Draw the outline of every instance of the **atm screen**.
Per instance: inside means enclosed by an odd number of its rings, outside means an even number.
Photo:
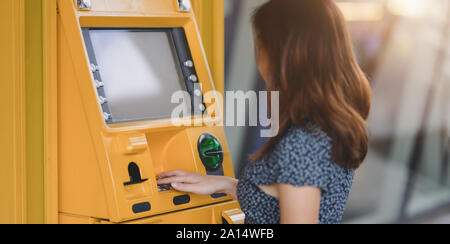
[[[171,103],[171,96],[178,91],[187,91],[187,86],[183,72],[183,68],[180,64],[179,54],[175,45],[172,31],[163,29],[87,29],[84,36],[89,38],[88,51],[92,63],[94,58],[98,68],[96,78],[102,82],[102,89],[98,91],[100,96],[105,97],[104,110],[111,116],[107,119],[107,123],[115,123],[170,118],[175,107],[180,106],[180,103]],[[185,98],[183,106],[190,108],[190,98]]]

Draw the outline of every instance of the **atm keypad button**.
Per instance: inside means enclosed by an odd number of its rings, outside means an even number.
[[[200,104],[199,107],[200,111],[203,112],[206,110],[206,106],[204,104]]]
[[[162,192],[166,191],[173,190],[173,187],[169,184],[166,184],[162,185],[158,185],[157,188],[158,188],[158,192]]]
[[[97,65],[93,64],[91,64],[90,67],[92,73],[94,73],[98,71],[99,71],[99,67]]]
[[[144,202],[142,203],[134,204],[132,207],[132,209],[133,213],[137,214],[150,211],[151,209],[151,204],[148,202]]]
[[[188,60],[184,63],[185,67],[192,68],[194,67],[194,65],[193,61],[189,60]]]
[[[198,82],[198,77],[195,75],[191,75],[190,77],[189,75],[189,80],[195,83]]]
[[[105,121],[109,120],[111,117],[112,116],[108,113],[104,112],[103,115]]]
[[[107,99],[101,96],[99,96],[98,102],[102,105],[106,103],[107,103]]]
[[[100,88],[104,86],[104,83],[98,80],[96,80],[94,81],[96,88]]]
[[[181,205],[189,203],[190,201],[191,200],[189,195],[188,194],[184,194],[186,195],[177,196],[173,198],[173,201],[174,205]]]

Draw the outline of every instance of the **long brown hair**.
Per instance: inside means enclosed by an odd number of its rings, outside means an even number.
[[[266,80],[268,91],[280,91],[280,133],[275,137],[271,138],[265,146],[258,152],[250,157],[254,160],[259,159],[279,142],[288,129],[293,125],[305,127],[308,122],[314,123],[333,139],[332,160],[337,164],[347,169],[356,169],[361,165],[368,152],[368,137],[366,121],[369,114],[371,102],[371,90],[368,80],[360,68],[355,58],[349,33],[343,15],[333,0],[271,0],[256,10],[253,16],[253,24],[258,52],[264,52],[269,64],[270,80]]]

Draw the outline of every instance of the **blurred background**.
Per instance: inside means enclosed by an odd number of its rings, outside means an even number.
[[[348,22],[355,49],[360,65],[369,77],[374,92],[372,111],[369,119],[370,131],[370,152],[364,164],[358,171],[345,214],[344,223],[450,223],[450,169],[449,165],[450,91],[450,0],[337,0]],[[226,90],[235,91],[264,90],[264,84],[255,67],[252,30],[250,23],[251,14],[256,7],[262,4],[267,0],[225,0],[226,28]],[[248,162],[247,158],[249,154],[256,151],[266,141],[258,137],[260,128],[248,127],[227,127],[226,131],[234,164],[238,174]]]

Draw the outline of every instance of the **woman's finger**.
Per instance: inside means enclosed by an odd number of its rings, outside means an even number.
[[[174,183],[171,184],[171,185],[175,190],[183,192],[196,193],[198,186],[197,186],[194,184],[175,183]]]
[[[183,182],[185,181],[185,177],[183,176],[171,176],[173,177],[168,177],[157,180],[157,183],[160,184],[168,184],[176,182]]]
[[[158,176],[160,179],[174,176],[183,176],[188,174],[189,173],[179,170],[175,170],[173,171],[165,172],[158,175]]]
[[[196,183],[198,182],[195,178],[190,176],[191,175],[184,175],[182,176],[177,176],[169,177],[157,180],[157,183],[160,184],[180,183],[188,183],[193,184],[191,183]]]

